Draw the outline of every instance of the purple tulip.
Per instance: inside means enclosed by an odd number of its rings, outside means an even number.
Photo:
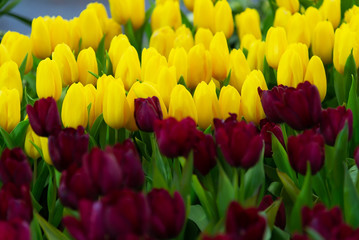
[[[18,186],[25,184],[30,184],[32,177],[32,171],[26,156],[21,148],[15,148],[11,150],[9,149],[5,149],[2,154],[0,161],[0,175],[1,181],[5,184],[9,182],[13,183]]]
[[[279,125],[276,124],[265,119],[264,119],[260,121],[261,131],[261,136],[263,137],[265,144],[265,157],[271,157],[273,153],[272,152],[272,134],[274,134],[282,145],[284,148],[285,146],[285,145],[282,131]]]
[[[347,121],[348,125],[349,134],[348,139],[350,140],[352,135],[353,127],[353,115],[351,110],[350,109],[346,110],[345,106],[340,106],[335,109],[333,108],[329,108],[322,111],[322,119],[320,125],[320,131],[324,137],[326,144],[331,145],[329,146],[334,146],[337,136],[344,127],[344,126]]]
[[[235,240],[228,235],[221,234],[219,235],[211,237],[213,236],[204,236],[203,235],[202,240]]]
[[[289,160],[292,167],[295,171],[305,176],[307,169],[307,162],[309,162],[311,167],[311,174],[314,175],[323,167],[324,163],[325,156],[324,145],[324,140],[323,136],[317,133],[313,130],[306,130],[301,134],[297,136],[289,136],[288,141],[287,147]]]
[[[54,165],[57,170],[62,171],[68,168],[72,164],[76,162],[80,167],[82,159],[84,154],[88,151],[89,137],[88,135],[84,133],[84,128],[80,125],[77,130],[72,128],[68,128],[61,130],[55,137],[54,135],[50,136],[48,141],[49,151],[50,156],[52,161]]]
[[[194,166],[202,175],[206,175],[212,168],[216,166],[216,146],[214,142],[213,137],[210,135],[206,135],[201,131],[197,130],[196,133],[196,140],[194,144],[193,150],[194,162]]]
[[[174,193],[173,198],[165,189],[153,189],[147,196],[149,206],[151,210],[150,225],[150,232],[152,236],[156,239],[163,239],[174,238],[179,235],[184,225],[186,212],[184,202],[180,194],[177,192]]]
[[[332,238],[330,239],[341,240],[352,240],[359,239],[359,229],[354,230],[353,228],[348,225],[344,224],[342,224],[338,226],[333,228],[331,232]]]
[[[0,240],[20,240],[18,239],[25,240],[31,240],[30,228],[28,223],[27,222],[22,220],[22,219],[17,218],[9,221],[0,221]]]
[[[36,134],[43,137],[47,137],[51,135],[56,135],[61,129],[61,123],[57,107],[56,102],[52,97],[49,97],[45,99],[40,99],[35,102],[33,108],[31,105],[27,105],[26,110],[28,114],[30,124],[32,128]]]
[[[229,164],[235,167],[241,167],[247,169],[255,165],[259,160],[263,146],[263,139],[256,127],[251,123],[247,123],[244,121],[237,122],[235,114],[231,114],[231,117],[227,118],[225,121],[217,119],[214,119],[215,131],[215,135],[216,141],[220,148],[225,158]]]
[[[275,225],[284,230],[286,225],[286,217],[284,204],[282,201],[281,204],[278,210],[275,221]],[[262,200],[258,208],[258,210],[263,211],[273,204],[274,201],[273,200],[271,196],[272,195],[265,195]]]
[[[137,125],[140,130],[148,132],[153,132],[154,130],[154,124],[155,120],[162,120],[163,116],[159,100],[156,96],[152,96],[154,97],[145,98],[141,98],[135,99],[135,109],[134,114],[136,122]]]
[[[359,168],[359,145],[358,145],[355,150],[354,153],[354,159],[356,163],[356,164]]]

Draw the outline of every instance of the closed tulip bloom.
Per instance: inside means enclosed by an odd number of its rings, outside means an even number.
[[[300,55],[302,62],[304,66],[304,75],[305,73],[309,62],[309,58],[308,49],[307,45],[306,45],[302,43],[293,43],[288,45],[287,50],[289,49],[293,49],[294,50]]]
[[[197,124],[198,120],[198,117],[196,105],[193,98],[192,97],[191,93],[182,85],[178,85],[173,88],[170,99],[168,115],[175,118],[179,121],[185,118],[189,117],[193,119]]]
[[[108,18],[107,12],[105,7],[102,3],[94,2],[92,3],[87,4],[86,9],[92,9],[94,10],[99,21],[103,32],[106,28],[106,21]]]
[[[252,44],[256,41],[257,41],[257,40],[253,34],[245,34],[243,37],[242,41],[240,43],[240,49],[243,50],[245,49],[248,50]]]
[[[198,28],[198,29],[195,35],[195,45],[197,45],[201,43],[204,45],[207,50],[209,50],[210,44],[213,38],[213,33],[207,28]]]
[[[246,8],[243,12],[235,16],[235,20],[236,22],[238,35],[241,41],[245,34],[252,34],[257,38],[255,39],[260,39],[262,38],[260,26],[260,17],[256,9]]]
[[[214,20],[215,14],[214,8],[212,0],[197,0],[194,2],[193,17],[193,25],[197,28],[205,28],[212,29]]]
[[[149,98],[139,98],[135,99],[135,112],[134,112],[136,123],[140,130],[149,132],[153,132],[154,124],[155,120],[157,119],[162,120],[163,116],[161,108],[160,103],[157,97],[153,96],[155,97]]]
[[[112,16],[119,24],[124,25],[130,20],[134,28],[136,29],[140,28],[143,24],[145,19],[145,1],[143,0],[123,0],[125,1],[110,0],[109,2],[111,14]]]
[[[8,61],[6,62],[0,66],[0,89],[4,87],[8,88],[9,89],[15,89],[19,92],[20,102],[21,102],[23,94],[23,89],[22,82],[19,70],[17,64],[13,61]]]
[[[48,143],[48,137],[40,137],[41,147],[43,158],[44,161],[49,165],[53,165],[52,161],[50,157]]]
[[[274,20],[273,27],[283,27],[284,29],[286,28],[288,23],[291,16],[291,12],[285,8],[284,7],[280,7],[276,10]]]
[[[26,67],[25,68],[25,73],[27,73],[31,70],[33,65],[33,61],[31,49],[31,42],[29,37],[21,34],[17,32],[7,31],[1,40],[1,44],[6,48],[11,59],[12,60],[20,67],[26,55],[27,55]]]
[[[247,60],[251,70],[255,70],[255,69],[259,70],[263,72],[263,68],[265,52],[265,42],[261,41],[262,40],[257,40],[252,44],[248,50],[248,53]]]
[[[176,29],[181,26],[182,22],[182,20],[179,3],[178,1],[166,1],[162,4],[156,4],[156,5],[152,13],[151,20],[151,27],[153,32],[156,32],[154,31],[163,27],[168,27]]]
[[[229,53],[227,41],[225,36],[223,32],[217,32],[214,36],[210,44],[210,51],[212,62],[212,76],[216,79],[220,81],[222,81],[227,77],[227,73],[229,62]]]
[[[217,154],[216,145],[214,141],[213,136],[209,134],[204,134],[202,131],[198,130],[196,132],[196,139],[193,148],[194,167],[198,172],[204,176],[208,174],[216,165],[217,164],[216,159]]]
[[[187,76],[188,60],[188,59],[186,50],[182,47],[178,47],[180,48],[173,48],[170,53],[169,56],[168,61],[168,65],[169,67],[174,66],[176,69],[176,76],[177,82],[181,77],[182,76],[186,83]]]
[[[287,47],[287,38],[285,29],[281,27],[272,27],[268,30],[266,38],[266,54],[265,52],[267,63],[268,61],[268,65],[275,69],[277,69],[279,64],[280,59]]]
[[[348,9],[345,13],[344,16],[344,20],[347,24],[348,23],[353,19],[351,18],[359,13],[359,8],[358,6],[354,4],[352,7],[353,8]]]
[[[18,91],[16,89],[12,89],[10,90],[6,88],[2,88],[0,92],[0,112],[2,113],[2,117],[0,119],[0,126],[6,131],[10,133],[16,126],[20,121],[20,99]]]
[[[84,86],[84,87],[86,99],[86,105],[88,108],[91,103],[91,107],[89,111],[88,112],[89,116],[88,123],[91,128],[96,119],[95,110],[95,100],[97,93],[97,89],[92,84],[88,84]]]
[[[173,47],[174,42],[175,38],[175,33],[171,27],[166,26],[160,28],[153,32],[151,36],[149,46],[154,48],[162,55],[166,57],[166,60],[168,57],[170,52]],[[172,1],[167,1],[170,2]]]
[[[258,70],[253,70],[247,77],[243,85],[241,93],[241,110],[243,115],[247,122],[252,122],[259,126],[260,120],[265,118],[265,115],[257,89],[259,88],[268,90],[263,74]]]
[[[100,22],[98,18],[94,9],[86,9],[81,12],[81,13],[79,17],[79,21],[81,34],[82,42],[82,48],[87,48],[91,47],[96,50],[103,36],[103,33]]]
[[[81,50],[77,58],[77,63],[79,75],[79,80],[83,85],[90,84],[96,85],[97,80],[96,77],[89,73],[89,71],[95,74],[98,74],[98,68],[96,56],[94,49],[90,46],[89,48]]]
[[[310,30],[311,35],[313,38],[313,34],[314,30],[318,23],[322,21],[323,19],[323,18],[320,12],[317,8],[310,6],[312,7],[308,7],[305,12],[305,16],[307,20],[308,25]]]
[[[187,80],[186,84],[190,89],[194,89],[197,85],[198,84],[203,81],[207,83],[209,82],[212,76],[212,58],[210,52],[204,48],[205,47],[201,44],[193,46],[188,54],[188,63]]]
[[[281,229],[284,230],[286,225],[286,216],[285,207],[283,202],[281,202],[275,220],[274,224]],[[271,195],[267,194],[269,195],[265,195],[261,201],[259,207],[258,205],[258,210],[260,211],[264,211],[270,207],[273,203],[274,202]]]
[[[281,84],[287,86],[296,87],[298,84],[303,82],[304,78],[305,71],[304,64],[301,57],[298,52],[293,49],[289,49],[285,51],[285,52],[281,58],[281,59],[279,63],[277,74],[277,82],[279,86]]]
[[[221,90],[219,98],[219,104],[221,115],[220,114],[221,119],[226,119],[230,117],[230,113],[235,114],[237,115],[237,119],[238,121],[241,117],[241,112],[240,107],[241,101],[241,97],[237,90],[233,87],[229,85],[221,88]]]
[[[220,32],[224,33],[227,39],[228,39],[232,36],[234,29],[234,24],[233,19],[232,10],[229,4],[226,0],[221,0],[216,2],[214,9],[214,20],[212,28],[211,28],[214,33]]]
[[[22,239],[25,240],[31,240],[30,227],[30,225],[24,221],[18,218],[17,219],[13,219],[9,221],[0,221],[0,233],[5,239],[10,240]]]
[[[63,43],[69,44],[71,39],[70,36],[70,22],[64,19],[60,16],[55,17],[51,17],[51,18],[47,16],[46,18],[45,16],[45,21],[48,26],[48,27],[50,34],[51,41],[51,45],[52,53],[58,44]]]
[[[327,21],[321,21],[323,22],[319,22],[314,30],[312,40],[312,50],[313,54],[318,56],[319,57],[320,57],[324,64],[329,64],[331,63],[333,59],[332,57],[333,53],[334,41],[334,31],[333,27],[331,23]]]
[[[76,128],[80,126],[86,127],[88,123],[88,114],[86,102],[86,96],[84,88],[81,83],[73,83],[69,88],[66,94],[63,102],[61,116],[64,127],[69,127]]]
[[[308,65],[304,79],[304,81],[308,81],[309,82],[317,87],[320,95],[321,101],[323,101],[326,95],[327,87],[327,80],[325,70],[323,63],[319,57],[317,56],[313,56],[310,60]]]
[[[289,43],[295,43],[300,42],[306,44],[309,48],[311,41],[311,34],[307,18],[299,13],[295,13],[289,20],[287,28],[286,27],[287,33],[287,38]]]
[[[11,60],[10,56],[6,48],[3,44],[0,43],[0,66],[4,63]]]
[[[62,81],[64,85],[70,85],[75,82],[78,81],[79,75],[78,68],[75,57],[70,48],[67,44],[63,43],[56,45],[54,52],[52,54],[52,59],[57,63],[62,77]]]
[[[357,166],[359,166],[359,146],[357,146],[354,152],[354,159],[355,161]]]
[[[45,58],[47,59],[41,61],[38,66],[36,76],[36,91],[39,98],[43,98],[52,97],[57,101],[60,98],[62,90],[62,85],[61,74],[59,68],[57,64],[54,60],[50,60],[49,58]]]
[[[33,143],[41,149],[41,144],[40,137],[32,130],[31,126],[28,126],[28,127],[25,138],[24,146],[24,150],[27,155],[28,156],[33,159],[35,160],[39,158],[40,157],[40,153],[39,152],[34,146],[32,143]]]
[[[106,19],[105,22],[105,29],[103,30],[105,37],[105,49],[109,50],[109,48],[113,38],[117,36],[122,33],[122,30],[121,25],[118,24],[115,20],[111,18],[112,19]]]
[[[148,82],[157,83],[158,76],[160,72],[161,69],[168,66],[168,64],[165,56],[161,55],[155,48],[152,47],[147,49],[143,49],[142,53],[141,64],[141,80],[145,82]]]
[[[104,94],[103,105],[103,116],[106,123],[112,128],[117,129],[124,127],[128,121],[129,117],[129,106],[126,97],[124,88],[117,81],[113,81],[109,83],[109,84],[107,89]]]
[[[111,61],[113,70],[116,71],[118,64],[123,54],[131,44],[130,44],[128,39],[126,35],[122,34],[121,34],[117,36],[116,36],[112,39],[108,53],[109,56]]]
[[[80,21],[78,17],[75,17],[69,21],[70,29],[70,36],[69,45],[77,56],[80,50],[80,42],[81,36],[80,25]]]
[[[39,16],[41,17],[35,18],[32,21],[31,30],[31,34],[30,36],[32,52],[37,58],[42,59],[43,59],[50,56],[52,51],[50,32],[48,26],[45,22],[43,17]]]
[[[180,26],[182,27],[177,28],[177,29],[175,32],[175,37],[174,42],[173,44],[174,48],[183,47],[188,52],[193,46],[194,45],[194,41],[191,30],[184,25]]]
[[[279,7],[283,7],[289,10],[292,14],[299,11],[299,1],[297,0],[276,0],[276,2]]]
[[[338,27],[341,20],[341,0],[324,0],[324,1],[320,8],[320,13],[321,11],[324,20],[327,20],[331,22],[333,26],[334,30],[335,29]],[[346,0],[342,0],[344,1]]]
[[[167,108],[169,107],[171,93],[173,89],[177,84],[176,69],[173,65],[172,67],[165,67],[161,68],[161,69],[158,76],[157,83],[155,86],[162,98]]]
[[[311,170],[311,174],[314,175],[323,167],[324,163],[324,154],[325,156],[324,149],[324,140],[323,136],[317,133],[313,130],[307,130],[303,132],[305,133],[295,136],[290,136],[288,139],[287,150],[288,148],[288,155],[289,161],[293,169],[300,174],[305,175],[307,170],[307,162],[311,163],[310,164]]]
[[[116,72],[115,77],[118,78],[122,79],[126,92],[130,89],[134,82],[138,81],[136,80],[141,80],[141,70],[140,63],[136,49],[132,46],[129,46],[125,51],[122,56],[115,72]]]
[[[229,66],[227,75],[231,72],[229,84],[236,88],[239,93],[241,92],[242,86],[247,76],[251,71],[248,63],[241,49],[232,49],[230,56]]]
[[[329,146],[334,146],[337,137],[341,130],[344,128],[345,124],[348,124],[348,140],[350,140],[352,135],[353,127],[353,115],[351,110],[347,109],[343,106],[340,106],[336,108],[329,108],[322,111],[322,119],[320,125],[320,131],[324,137],[326,144],[331,145]]]
[[[277,138],[284,148],[285,148],[284,138],[283,135],[280,125],[274,123],[269,121],[266,119],[262,119],[260,122],[261,130],[261,134],[264,140],[265,144],[265,157],[271,157],[273,153],[272,150],[272,135],[275,134],[273,135]]]

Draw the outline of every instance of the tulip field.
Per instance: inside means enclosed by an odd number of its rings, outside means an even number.
[[[263,0],[255,2],[239,0],[109,0],[109,10],[101,3],[89,3],[77,17],[65,19],[60,16],[44,16],[28,19],[10,12],[20,0],[1,0],[0,16],[11,16],[32,26],[30,36],[14,31],[0,32],[0,240],[152,240],[157,239],[198,240],[354,240],[359,238],[359,85],[358,78],[359,56],[359,0]]]

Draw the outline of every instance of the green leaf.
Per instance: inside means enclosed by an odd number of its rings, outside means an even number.
[[[25,71],[27,62],[28,54],[26,54],[19,68],[19,70],[21,78],[22,80],[24,77]]]
[[[129,41],[130,42],[132,46],[134,46],[137,51],[137,52],[139,55],[142,51],[141,47],[137,39],[136,38],[135,32],[132,24],[131,20],[128,20],[124,27],[125,29],[126,36],[128,37]]]
[[[230,70],[226,78],[223,82],[223,86],[228,86],[228,85],[230,81],[231,75],[231,71],[233,70]]]
[[[261,199],[263,194],[264,194],[265,180],[264,163],[263,165],[264,153],[264,145],[260,155],[260,158],[257,164],[248,170],[245,174],[245,181],[244,179],[245,185],[245,199],[247,199],[252,197],[256,194],[260,193],[257,199]]]
[[[54,168],[53,166],[48,165],[49,171],[48,189],[47,194],[47,203],[49,215],[49,222],[53,224],[55,208],[57,195],[57,191],[55,175]]]
[[[277,82],[275,74],[274,69],[269,66],[267,61],[266,58],[267,57],[264,57],[263,70],[263,74],[265,78],[268,88],[268,89],[272,89],[273,87],[277,85]]]
[[[37,201],[40,201],[41,196],[47,180],[48,178],[49,173],[47,163],[46,165],[45,161],[40,161],[38,165],[38,175],[35,182],[33,187],[32,188],[32,193],[34,197]]]
[[[9,12],[21,2],[23,0],[11,0],[13,1],[9,1],[11,2],[7,4],[6,7],[1,10],[0,15],[5,14]],[[9,2],[8,0],[7,2]]]
[[[48,240],[60,240],[58,239],[65,240],[70,240],[66,235],[61,232],[56,228],[52,225],[48,223],[45,219],[36,212],[35,211],[34,216],[40,225],[46,236]]]
[[[96,57],[98,65],[98,72],[101,77],[102,73],[106,72],[106,58],[105,41],[105,36],[104,34],[98,46],[96,53]]]
[[[192,24],[189,20],[186,14],[181,10],[180,13],[181,11],[182,24],[183,24],[188,28],[191,30],[192,34],[194,34],[196,30]]]
[[[103,118],[103,114],[101,113],[97,118],[92,126],[90,130],[90,135],[94,137],[95,139],[97,138],[100,127],[104,119]]]
[[[294,183],[286,173],[282,172],[278,169],[277,168],[277,173],[282,183],[284,188],[289,196],[292,202],[296,202],[298,196],[300,192],[300,191]]]
[[[352,77],[352,84],[350,89],[348,103],[346,108],[351,109],[353,116],[353,129],[359,129],[359,101],[356,91],[357,93],[357,87],[358,83],[354,79],[354,77]],[[355,147],[359,145],[359,131],[353,131],[352,135],[352,139],[350,143],[350,152],[354,152]]]
[[[231,182],[221,166],[219,166],[219,178],[218,185],[217,202],[217,206],[219,213],[219,215],[221,218],[225,216],[227,208],[231,201],[235,200],[235,195],[234,188],[231,183]]]
[[[100,76],[90,71],[87,72],[89,73],[98,79]]]
[[[32,205],[35,210],[39,212],[42,208],[41,204],[39,203],[38,202],[35,198],[31,192],[30,193],[31,198],[32,202]]]
[[[318,173],[313,176],[313,181],[312,183],[313,189],[323,203],[327,206],[331,205],[330,204],[330,199],[329,195],[325,181],[319,171]]]
[[[13,141],[15,145],[13,146],[16,147],[23,147],[27,130],[29,123],[29,121],[27,120],[25,120],[21,122],[12,130],[12,132],[10,133],[10,137]]]
[[[192,220],[198,227],[201,231],[204,231],[209,222],[207,218],[206,214],[201,205],[192,205],[190,208],[190,213],[189,211],[188,219]]]
[[[186,197],[190,194],[191,190],[191,182],[193,170],[193,153],[191,150],[191,152],[186,160],[182,173],[182,176],[180,184],[180,192],[183,198],[186,199]]]
[[[359,198],[358,193],[350,176],[347,169],[345,168],[344,193],[344,214],[346,222],[350,224],[352,227],[357,228],[359,225],[359,215],[357,214],[359,210]]]
[[[290,239],[290,235],[286,232],[275,226],[274,227],[272,233],[272,238],[270,239],[277,240],[288,240]]]
[[[33,218],[30,225],[31,235],[32,239],[37,240],[42,240],[43,238],[39,223],[38,222],[36,218]]]
[[[207,191],[203,188],[196,175],[192,175],[192,187],[205,211],[208,217],[208,219],[214,219],[216,215],[215,213],[215,209],[216,209],[214,202],[213,204],[213,199]]]
[[[0,129],[0,133],[3,138],[4,141],[6,146],[7,146],[7,148],[11,149],[15,147],[15,145],[9,133],[5,131],[1,126]]]
[[[275,200],[266,210],[265,208],[265,212],[267,216],[267,223],[270,228],[273,229],[276,217],[280,206],[282,202],[282,200]]]
[[[343,20],[345,12],[349,9],[353,7],[354,3],[354,0],[342,0],[341,3],[341,17]]]
[[[184,76],[181,76],[178,82],[178,84],[182,85],[188,90],[189,90],[183,77]]]
[[[305,9],[311,6],[313,6],[314,2],[311,0],[300,0],[300,3]]]

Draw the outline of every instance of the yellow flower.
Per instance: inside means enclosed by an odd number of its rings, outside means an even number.
[[[187,117],[191,117],[197,124],[198,119],[196,106],[191,94],[190,93],[183,85],[177,85],[177,86],[173,88],[170,99],[170,102],[169,111],[168,115],[175,118],[179,121]]]
[[[227,41],[225,36],[223,32],[217,32],[214,36],[211,42],[210,47],[210,51],[212,62],[212,76],[216,79],[220,81],[222,81],[227,77],[227,73],[229,62],[229,53]]]
[[[62,92],[62,85],[61,74],[57,64],[54,60],[50,60],[49,58],[45,58],[47,59],[41,61],[38,66],[37,68],[36,79],[36,91],[39,98],[43,98],[52,97],[57,101],[60,97]]]
[[[219,98],[219,104],[221,115],[221,119],[226,119],[231,115],[228,113],[233,113],[237,115],[237,120],[240,120],[241,118],[240,103],[241,105],[241,97],[237,90],[233,87],[229,85],[221,88],[221,90]]]
[[[155,48],[159,53],[167,58],[168,58],[170,52],[173,47],[174,42],[175,38],[175,33],[171,27],[166,26],[160,28],[153,32],[153,33],[150,39],[149,46]]]
[[[341,20],[341,0],[324,0],[324,1],[319,9],[323,17],[323,20],[327,20],[331,22],[333,26],[334,30],[335,29],[338,27]],[[342,0],[345,1],[347,0]]]
[[[189,11],[193,11],[194,5],[195,0],[185,0],[183,1],[186,7]]]
[[[127,92],[136,81],[137,80],[141,80],[141,68],[140,63],[136,49],[132,46],[129,46],[125,51],[122,56],[115,72],[116,72],[115,78],[119,78],[123,81],[125,89]]]
[[[212,74],[212,61],[210,52],[206,50],[202,44],[198,44],[191,48],[188,54],[188,64],[187,79],[186,84],[189,88],[193,89],[196,88],[197,84],[203,81],[207,83],[210,81]]]
[[[112,39],[108,53],[109,56],[112,64],[112,69],[115,71],[122,56],[122,55],[127,48],[131,45],[126,35],[122,34],[116,36]]]
[[[291,16],[291,12],[285,8],[284,7],[280,7],[276,10],[275,14],[273,26],[276,27],[281,27],[286,28],[288,23]]]
[[[279,63],[277,74],[277,84],[279,85],[281,84],[286,86],[295,87],[300,83],[302,83],[304,78],[305,69],[302,58],[301,57],[299,53],[294,49],[287,49],[284,53]]]
[[[243,38],[240,44],[240,49],[243,50],[245,49],[248,50],[252,44],[253,43],[257,40],[253,34],[245,34],[243,37]]]
[[[33,19],[31,27],[31,33],[30,38],[31,42],[32,52],[37,58],[42,59],[43,59],[50,56],[52,51],[50,32],[48,28],[48,26],[45,22],[44,18],[40,16],[41,17],[35,18]]]
[[[241,13],[236,15],[235,17],[235,21],[236,21],[238,35],[241,41],[245,34],[254,34],[252,35],[256,37],[256,39],[260,39],[262,38],[260,26],[260,18],[259,14],[256,9],[246,8],[246,10]]]
[[[177,81],[180,79],[181,75],[186,82],[187,76],[187,71],[188,59],[186,50],[182,47],[179,48],[173,48],[170,53],[169,56],[168,62],[168,66],[175,66],[176,70],[176,79]]]
[[[281,57],[287,47],[287,39],[285,30],[281,27],[271,27],[267,32],[265,49],[265,54],[268,65],[272,67],[273,68],[277,69]]]
[[[248,52],[247,60],[251,70],[257,69],[263,72],[263,68],[265,51],[265,42],[261,41],[262,40],[258,40],[254,42],[249,49]]]
[[[76,56],[79,53],[80,47],[81,32],[80,29],[80,21],[78,17],[76,17],[69,21],[70,36],[69,34],[69,45],[71,48],[75,53]]]
[[[299,1],[297,0],[276,0],[276,2],[279,7],[283,7],[287,9],[292,13],[298,12],[299,8]]]
[[[305,12],[305,16],[307,20],[307,22],[310,32],[311,36],[313,36],[313,34],[314,30],[318,23],[322,21],[323,18],[320,12],[317,8],[310,6],[312,7],[308,7]]]
[[[40,138],[33,130],[30,125],[29,125],[26,133],[24,147],[25,153],[30,157],[35,160],[39,158],[40,157],[40,153],[38,151],[34,146],[32,143],[33,143],[41,149],[41,143]]]
[[[326,95],[327,87],[327,82],[325,70],[323,63],[319,57],[317,56],[313,56],[310,60],[308,64],[308,67],[305,76],[304,81],[309,81],[309,82],[317,87],[320,95],[321,101],[323,101]]]
[[[63,43],[56,45],[55,50],[52,54],[52,58],[57,64],[59,68],[62,79],[63,85],[70,85],[73,83],[78,81],[79,75],[78,68],[75,57],[70,48],[67,44]]]
[[[214,33],[223,31],[227,39],[228,39],[232,36],[234,29],[232,10],[229,4],[226,0],[220,0],[216,2],[214,9],[214,18],[212,30]]]
[[[46,17],[44,18],[45,22],[47,25],[50,33],[51,45],[51,52],[53,52],[56,46],[61,43],[65,43],[69,45],[71,40],[70,35],[70,25],[69,21],[65,20],[60,16],[55,17]]]
[[[345,22],[347,23],[351,22],[352,17],[359,14],[359,8],[358,6],[354,4],[352,8],[348,9],[345,13],[344,18]]]
[[[103,32],[104,32],[105,36],[105,48],[108,50],[110,48],[110,44],[111,44],[113,38],[122,33],[121,26],[113,19],[107,19],[105,22],[105,28]]]
[[[120,0],[122,1],[114,0],[109,0],[110,9],[112,17],[116,20],[119,24],[124,25],[130,20],[134,28],[136,29],[140,28],[143,24],[145,19],[145,0]]]
[[[167,62],[165,57],[158,53],[156,49],[151,47],[147,49],[143,49],[142,54],[142,59],[141,57],[142,62],[141,69],[141,79],[142,81],[146,81],[154,83],[157,83],[158,76],[160,71],[162,67],[168,66]]]
[[[20,102],[22,101],[23,91],[22,81],[21,78],[19,70],[17,64],[13,61],[6,61],[0,68],[0,88],[1,90],[4,86],[8,89],[15,89],[19,92]]]
[[[3,44],[0,43],[0,66],[4,63],[11,60],[11,59],[8,52],[6,48]]]
[[[301,43],[293,43],[288,45],[287,49],[292,49],[296,51],[300,56],[303,64],[304,70],[303,68],[304,73],[303,75],[305,74],[306,70],[309,60],[308,52],[308,48],[305,44]]]
[[[171,93],[173,89],[177,84],[176,69],[173,65],[172,67],[165,67],[161,68],[161,69],[158,76],[157,84],[155,85],[163,100],[167,108],[169,105]]]
[[[213,28],[214,16],[214,9],[213,2],[210,0],[197,0],[194,2],[193,17],[193,25],[197,28],[206,28],[211,29]]]
[[[105,7],[102,3],[95,2],[87,4],[86,9],[92,9],[94,10],[99,21],[101,26],[102,32],[103,30],[103,33],[106,28],[106,21],[108,18],[107,12]]]
[[[231,71],[230,80],[229,84],[236,88],[239,93],[241,92],[242,86],[247,76],[251,71],[248,63],[241,49],[235,50],[237,49],[233,49],[230,54],[230,58],[228,74],[230,70]]]
[[[306,44],[309,48],[311,41],[310,29],[309,27],[307,18],[299,13],[295,13],[289,20],[287,27],[287,38],[289,43],[295,43],[300,42]]]
[[[13,89],[10,90],[5,87],[3,87],[0,91],[0,113],[1,111],[0,125],[3,129],[9,133],[13,130],[20,121],[20,99],[18,91],[19,90]]]
[[[97,81],[96,77],[89,73],[89,71],[95,74],[98,74],[98,67],[95,52],[93,48],[89,47],[89,48],[81,50],[79,54],[77,59],[77,63],[79,75],[79,80],[83,85],[90,84],[96,85],[96,81]]]
[[[46,137],[40,137],[41,147],[42,152],[44,159],[43,159],[47,164],[52,165],[53,165],[52,161],[49,154],[48,142],[48,138]]]
[[[323,62],[323,63],[328,64],[332,62],[333,49],[334,45],[334,31],[333,27],[331,23],[327,21],[323,21],[318,23],[314,31],[312,39],[312,50],[313,54],[319,56]]]
[[[82,43],[82,48],[87,48],[91,47],[96,50],[103,36],[103,33],[100,22],[98,18],[94,9],[86,9],[81,12],[81,13],[79,17],[79,22],[81,35]]]
[[[96,119],[95,110],[95,100],[97,92],[96,88],[92,84],[88,84],[84,86],[84,87],[86,102],[86,107],[88,108],[91,103],[91,105],[90,109],[88,118],[89,116],[88,122],[90,127],[92,127],[93,124]]]
[[[182,20],[179,3],[178,1],[166,1],[162,4],[156,4],[156,5],[152,13],[151,22],[151,27],[153,32],[158,29],[162,28],[163,27],[168,27],[176,29],[181,26],[182,22]]]
[[[196,33],[195,36],[195,45],[201,44],[200,43],[204,45],[207,50],[209,50],[210,44],[213,38],[213,34],[209,29],[205,28],[199,28]]]
[[[189,51],[190,48],[193,47],[194,43],[194,41],[191,30],[184,25],[183,25],[177,29],[175,33],[175,38],[173,44],[173,48],[182,47],[187,51]]]

